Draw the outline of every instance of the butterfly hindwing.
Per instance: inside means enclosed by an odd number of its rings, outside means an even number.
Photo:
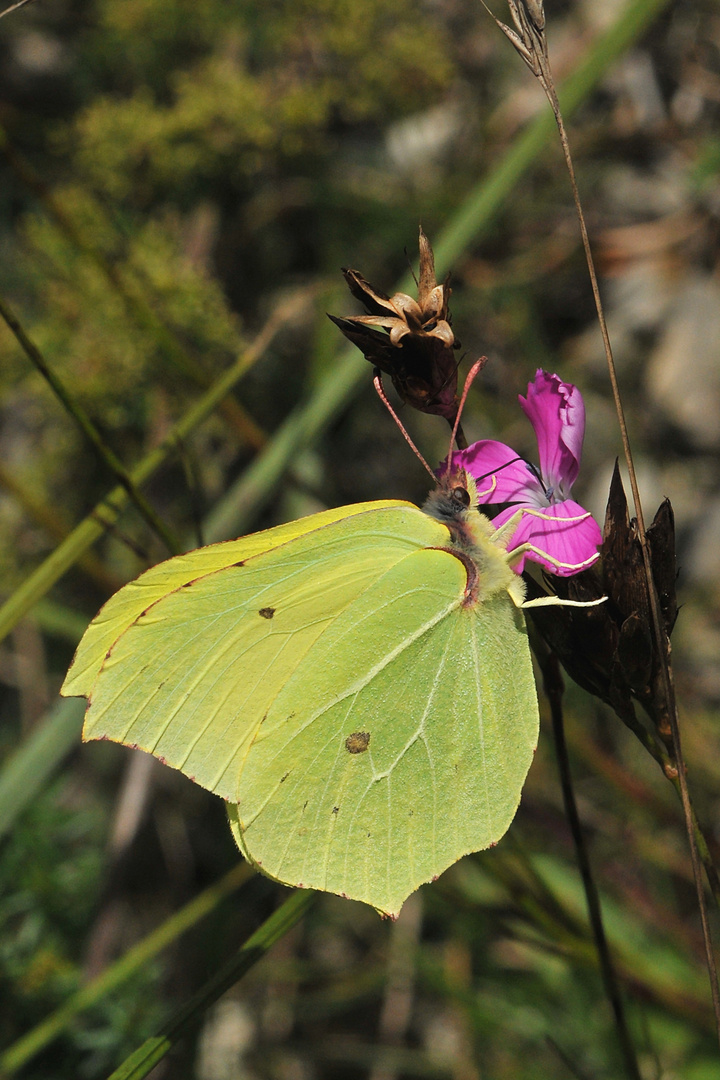
[[[230,806],[231,825],[243,852],[267,873],[288,884],[322,889],[364,900],[385,913],[396,914],[405,898],[421,884],[432,879],[465,854],[488,847],[503,835],[515,813],[537,741],[539,720],[524,622],[505,592],[476,607],[463,608],[465,571],[461,561],[444,551],[422,550],[395,564],[336,620],[274,702],[249,751],[239,778],[237,806]]]

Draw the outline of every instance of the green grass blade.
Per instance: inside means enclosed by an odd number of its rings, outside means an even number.
[[[86,703],[79,699],[60,700],[50,711],[46,720],[37,726],[23,744],[11,757],[5,765],[0,776],[0,838],[10,830],[19,815],[36,796],[55,769],[58,763],[79,740]]]
[[[298,923],[314,900],[316,893],[306,890],[300,890],[293,893],[259,928],[240,949],[238,953],[209,980],[204,987],[174,1014],[158,1035],[148,1039],[110,1076],[108,1080],[142,1080],[167,1053],[191,1024],[228,989],[253,967],[285,933]]]
[[[0,641],[4,638],[27,612],[50,590],[55,583],[102,534],[117,518],[128,502],[127,492],[119,485],[104,499],[94,509],[29,577],[0,608]],[[165,440],[139,463],[129,474],[136,487],[142,484],[176,451],[177,447],[213,412],[263,351],[282,324],[293,315],[297,305],[292,302],[278,309],[253,343],[180,420],[173,426]]]
[[[171,554],[180,554],[180,546],[149,503],[135,485],[124,466],[104,440],[88,414],[70,393],[65,385],[49,365],[35,343],[29,337],[15,314],[0,297],[0,314],[30,361],[45,379],[58,399],[109,470],[113,473],[150,527],[157,533]]]
[[[125,955],[73,995],[59,1008],[0,1055],[0,1072],[9,1077],[16,1072],[66,1029],[77,1014],[95,1005],[133,975],[145,964],[219,905],[222,900],[240,887],[254,872],[247,863],[240,862],[218,882],[206,889],[129,950]]]

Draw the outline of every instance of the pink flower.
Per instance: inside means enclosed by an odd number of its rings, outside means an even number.
[[[570,576],[593,564],[599,556],[597,550],[602,541],[600,528],[591,515],[568,496],[578,475],[585,425],[585,409],[581,394],[574,385],[563,382],[557,375],[538,370],[534,382],[529,384],[527,397],[518,396],[521,406],[534,427],[538,442],[540,470],[524,461],[509,446],[493,440],[482,440],[452,455],[452,465],[461,467],[475,478],[482,504],[510,504],[492,520],[498,529],[521,509],[539,511],[542,516],[523,514],[507,546],[510,551],[529,543],[539,550],[524,553],[514,568],[521,574],[526,558],[536,561],[551,574]]]

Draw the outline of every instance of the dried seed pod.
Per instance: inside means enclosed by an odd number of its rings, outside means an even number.
[[[650,546],[653,574],[666,633],[669,637],[676,622],[678,611],[676,592],[676,582],[677,576],[674,521],[674,514],[669,500],[665,499],[659,508],[653,522],[646,532]]]
[[[453,334],[448,304],[451,291],[448,278],[443,284],[437,284],[432,247],[421,228],[419,235],[420,263],[417,300],[404,293],[396,293],[391,297],[376,289],[356,270],[344,269],[343,273],[351,293],[365,308],[367,315],[344,317],[329,316],[347,338],[355,344],[372,364],[390,377],[397,392],[404,402],[420,411],[442,416],[452,425],[457,414],[457,362],[453,352],[460,347]]]

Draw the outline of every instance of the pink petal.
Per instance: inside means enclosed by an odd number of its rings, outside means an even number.
[[[533,552],[524,555],[514,567],[517,573],[522,573],[526,558],[535,561],[550,573],[559,576],[571,576],[595,562],[599,556],[597,550],[603,540],[600,528],[590,514],[574,501],[567,500],[541,510],[543,517],[537,517],[530,513],[524,514],[507,547],[511,551],[529,542],[552,558],[547,560]],[[511,507],[503,511],[492,520],[497,529],[510,519],[517,508]],[[551,559],[566,565],[557,566]]]
[[[509,446],[494,440],[480,440],[461,451],[452,454],[451,465],[465,469],[476,481],[480,495],[479,503],[527,503],[539,506],[547,506],[541,483],[524,460]]]
[[[539,369],[533,383],[529,384],[527,398],[519,397],[521,406],[533,425],[538,441],[540,469],[544,482],[557,498],[566,498],[578,474],[585,428],[585,410],[581,392],[572,384],[563,382],[556,374],[549,374]]]

